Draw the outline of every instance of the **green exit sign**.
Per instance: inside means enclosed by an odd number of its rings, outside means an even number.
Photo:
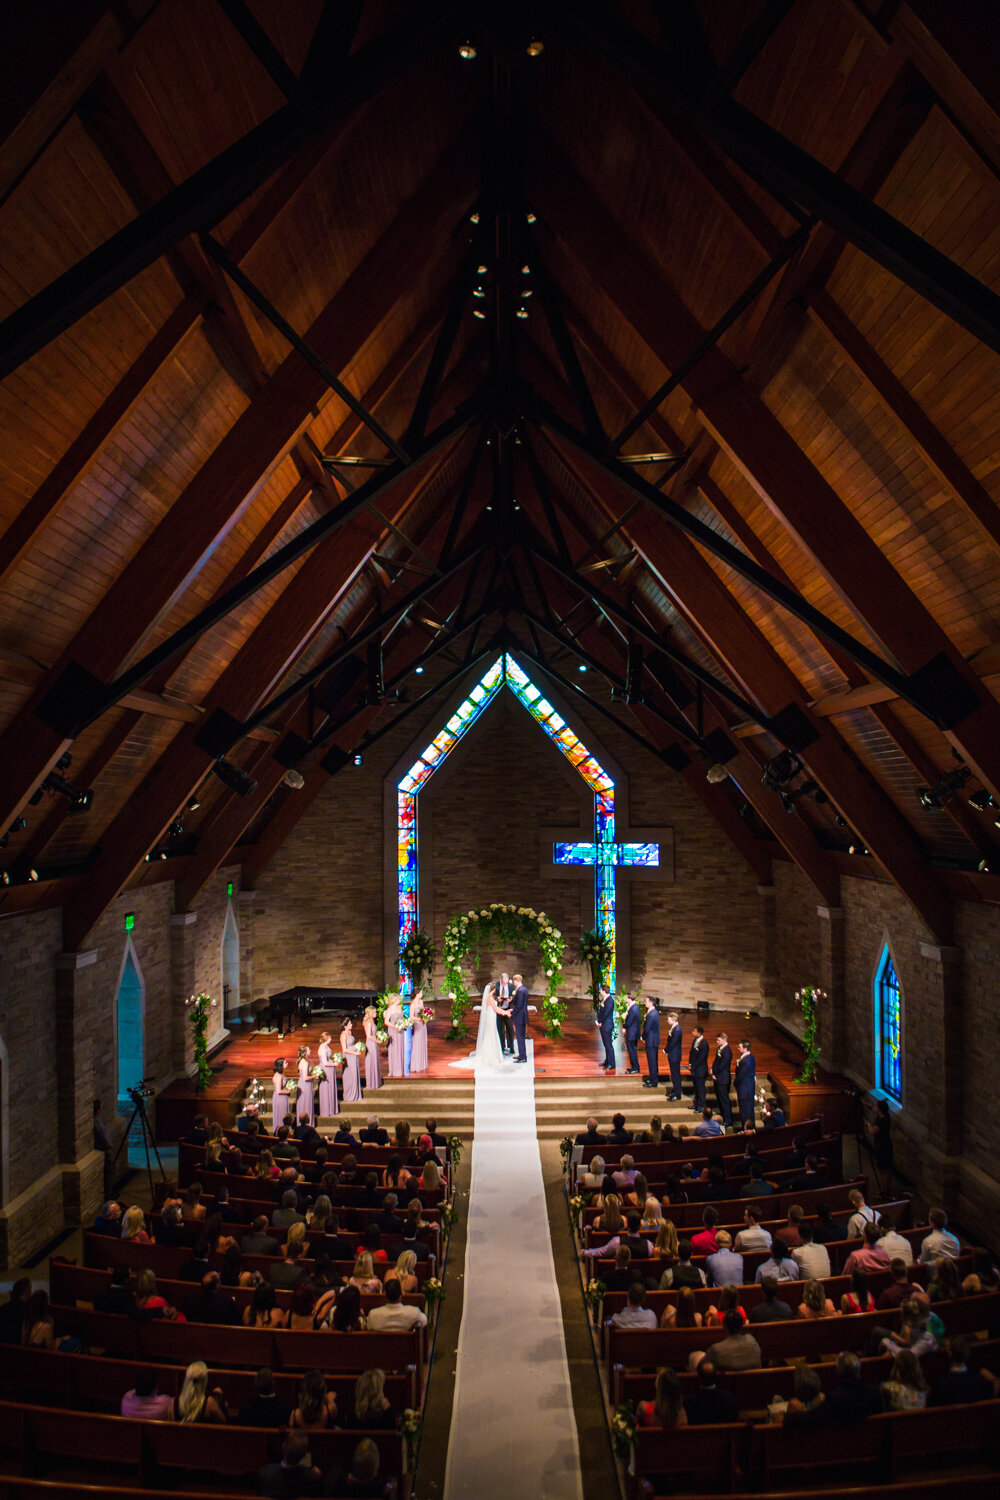
[[[234,882],[229,882],[227,886],[227,894],[229,898],[232,898],[234,891]]]
[[[125,915],[125,928],[126,932],[132,932],[135,924],[135,914],[131,912]]]

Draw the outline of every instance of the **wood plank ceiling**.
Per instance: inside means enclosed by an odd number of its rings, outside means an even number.
[[[1000,901],[1000,286],[1000,19],[986,0],[544,0],[465,7],[436,0],[73,0],[23,15],[0,63],[0,914],[61,904],[70,949],[129,884],[172,877],[183,909],[223,861],[239,859],[250,886],[344,757],[467,672],[485,650],[512,639],[553,682],[587,664],[586,692],[688,781],[763,882],[775,857],[796,861],[828,904],[843,873],[895,881],[937,941],[950,941],[954,900]],[[370,644],[381,647],[386,693],[373,702]]]

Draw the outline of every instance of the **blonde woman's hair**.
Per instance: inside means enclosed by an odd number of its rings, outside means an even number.
[[[643,1217],[645,1222],[650,1225],[658,1225],[663,1222],[662,1208],[658,1200],[653,1197],[647,1197],[645,1203]]]
[[[405,1276],[414,1275],[418,1259],[413,1251],[405,1250],[398,1255],[393,1271],[397,1273],[400,1280]]]
[[[196,1421],[202,1410],[207,1399],[207,1388],[208,1370],[205,1362],[197,1361],[187,1366],[181,1391],[177,1400],[179,1419],[182,1423],[190,1423]]]
[[[376,1367],[364,1372],[357,1380],[355,1389],[354,1408],[357,1416],[363,1420],[370,1414],[377,1414],[384,1410],[384,1395],[385,1373],[382,1369]]]
[[[422,1181],[423,1189],[432,1191],[441,1188],[441,1180],[439,1170],[435,1161],[429,1159],[422,1168]]]
[[[678,1252],[678,1233],[674,1224],[670,1219],[664,1219],[656,1237],[655,1246],[658,1254],[670,1257],[676,1257]]]
[[[222,1160],[222,1141],[216,1140],[207,1143],[204,1154],[203,1163],[206,1170],[221,1170]]]
[[[134,1238],[145,1229],[145,1220],[142,1208],[134,1204],[127,1209],[122,1222],[121,1238],[126,1239]]]
[[[614,1194],[608,1194],[605,1198],[604,1206],[600,1221],[602,1229],[613,1232],[619,1230],[625,1226],[621,1211],[620,1199]]]
[[[373,1006],[367,1006],[364,1012],[364,1019],[368,1019],[377,1016],[377,1007]]]
[[[353,1277],[358,1279],[369,1280],[374,1277],[374,1268],[371,1254],[367,1251],[360,1251],[356,1258],[353,1270]]]
[[[803,1289],[802,1299],[808,1309],[819,1314],[824,1310],[826,1298],[824,1285],[818,1279],[809,1279]]]
[[[306,1225],[302,1223],[295,1223],[288,1227],[285,1248],[285,1252],[296,1251],[300,1252],[305,1248],[306,1236]]]
[[[274,1159],[272,1154],[269,1149],[265,1149],[259,1154],[254,1175],[259,1178],[268,1177],[274,1164]]]
[[[208,1127],[208,1142],[223,1140],[223,1132],[222,1125],[217,1121],[212,1121]]]
[[[591,1160],[589,1167],[590,1175],[599,1177],[603,1180],[606,1165],[604,1157],[596,1154]]]

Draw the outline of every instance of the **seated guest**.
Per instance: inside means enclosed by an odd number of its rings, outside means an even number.
[[[138,1418],[143,1420],[168,1421],[173,1420],[173,1397],[159,1394],[156,1372],[147,1369],[137,1373],[134,1387],[123,1395],[120,1407],[120,1416]]]
[[[808,1428],[820,1425],[827,1421],[828,1415],[819,1375],[816,1370],[807,1365],[798,1365],[793,1376],[793,1394],[782,1417],[782,1425],[791,1428]]]
[[[421,1309],[411,1304],[405,1304],[402,1300],[403,1295],[400,1283],[397,1279],[389,1279],[385,1286],[385,1299],[384,1303],[372,1309],[368,1316],[368,1328],[380,1331],[405,1331],[417,1327],[425,1327],[427,1323],[427,1316]]]
[[[809,1220],[804,1218],[799,1225],[800,1244],[792,1249],[791,1254],[803,1279],[823,1279],[831,1275],[831,1267],[829,1253],[824,1245],[815,1242],[813,1226]]]
[[[132,1274],[128,1266],[123,1265],[113,1268],[109,1285],[94,1296],[94,1309],[101,1313],[112,1313],[132,1317],[136,1315],[136,1299]]]
[[[946,1229],[947,1217],[943,1209],[935,1208],[930,1211],[928,1218],[932,1227],[931,1231],[921,1242],[918,1258],[920,1265],[931,1264],[942,1256],[954,1259],[961,1255],[961,1246],[957,1237]]]
[[[632,1185],[637,1175],[634,1159],[630,1154],[624,1153],[621,1158],[620,1167],[612,1171],[611,1175],[618,1189],[623,1189]]]
[[[279,1252],[284,1258],[293,1258],[306,1255],[306,1225],[303,1221],[290,1226]]]
[[[426,1192],[438,1192],[447,1187],[447,1183],[435,1160],[432,1158],[424,1161],[419,1180],[420,1190]]]
[[[730,1391],[718,1389],[717,1380],[717,1368],[712,1355],[704,1355],[697,1365],[698,1387],[684,1402],[689,1425],[713,1425],[734,1423],[738,1420],[739,1411],[737,1399]]]
[[[750,1324],[788,1320],[794,1317],[792,1309],[788,1303],[778,1297],[779,1281],[770,1275],[763,1278],[760,1283],[764,1294],[763,1300],[752,1307],[749,1317]]]
[[[366,1251],[359,1251],[350,1278],[345,1278],[346,1284],[355,1285],[362,1294],[379,1294],[382,1290],[382,1284],[380,1280],[375,1274],[371,1255]]]
[[[294,1139],[298,1141],[300,1154],[304,1153],[312,1155],[316,1149],[324,1145],[323,1138],[315,1128],[308,1113],[304,1113],[299,1116],[298,1124],[293,1132]],[[352,1136],[349,1144],[358,1144]]]
[[[875,1307],[874,1298],[868,1287],[868,1272],[863,1268],[857,1268],[851,1274],[851,1290],[841,1296],[840,1309],[844,1316],[872,1312]]]
[[[865,1224],[873,1222],[878,1224],[880,1216],[876,1210],[867,1205],[864,1195],[859,1189],[852,1189],[848,1195],[848,1200],[853,1212],[847,1222],[847,1238],[852,1239],[859,1239],[863,1237]]]
[[[583,1172],[578,1179],[578,1185],[584,1189],[598,1190],[602,1187],[605,1176],[605,1162],[603,1157],[595,1154],[591,1159],[588,1171]]]
[[[326,1233],[324,1238],[321,1242],[323,1252],[333,1261],[352,1259],[354,1251],[353,1243],[347,1236],[340,1234],[340,1221],[338,1213],[331,1213],[327,1220]]]
[[[631,1211],[628,1217],[627,1233],[615,1235],[603,1245],[583,1251],[584,1258],[599,1258],[613,1255],[622,1243],[628,1245],[634,1257],[652,1258],[655,1250],[654,1243],[641,1234],[641,1219],[637,1211]]]
[[[394,1127],[392,1144],[402,1153],[407,1153],[410,1149],[411,1126],[408,1120],[398,1120]]]
[[[213,1271],[203,1277],[200,1292],[186,1304],[186,1312],[189,1321],[194,1322],[227,1325],[234,1325],[240,1321],[235,1301],[222,1288],[219,1275]]]
[[[909,1349],[903,1349],[896,1355],[888,1379],[881,1384],[881,1392],[884,1408],[890,1411],[904,1411],[923,1408],[927,1405],[928,1388],[918,1357]]]
[[[447,1143],[445,1136],[438,1132],[436,1118],[430,1116],[425,1122],[425,1132],[430,1136],[435,1148],[445,1147]]]
[[[777,1104],[765,1103],[762,1110],[762,1130],[772,1130],[783,1127],[786,1123],[784,1112]]]
[[[814,1226],[814,1238],[817,1243],[826,1244],[842,1241],[848,1239],[848,1232],[846,1223],[834,1219],[832,1211],[828,1204],[822,1203],[816,1207],[816,1220]]]
[[[328,1494],[345,1497],[362,1497],[366,1500],[380,1500],[386,1491],[386,1484],[379,1479],[380,1459],[379,1448],[370,1438],[364,1438],[357,1444],[348,1471],[341,1473],[336,1473],[329,1478]]]
[[[727,1230],[717,1230],[716,1237],[718,1248],[716,1252],[708,1256],[705,1267],[710,1285],[719,1287],[727,1285],[742,1285],[744,1278],[743,1257],[732,1250],[732,1238]]]
[[[735,1244],[736,1251],[740,1253],[762,1250],[770,1251],[772,1243],[771,1233],[762,1227],[760,1221],[762,1216],[760,1210],[753,1206],[748,1206],[744,1212],[744,1228],[737,1233]]]
[[[807,1320],[814,1320],[839,1315],[832,1301],[827,1297],[822,1281],[811,1279],[804,1285],[802,1299],[797,1310],[797,1317]]]
[[[127,1209],[122,1219],[121,1228],[121,1239],[126,1240],[131,1240],[138,1244],[147,1245],[152,1244],[152,1239],[146,1229],[144,1212],[141,1207],[134,1205]]]
[[[633,1132],[627,1129],[624,1114],[616,1113],[612,1119],[612,1128],[607,1137],[608,1142],[613,1144],[624,1145],[632,1144],[634,1137]]]
[[[805,1167],[806,1157],[806,1146],[804,1137],[796,1136],[793,1140],[791,1150],[786,1153],[783,1165],[786,1170],[799,1169]]]
[[[244,1270],[242,1252],[239,1246],[233,1243],[225,1250],[220,1275],[221,1284],[225,1287],[251,1286],[255,1284],[254,1273]]]
[[[180,1267],[178,1271],[178,1279],[194,1283],[200,1283],[205,1275],[211,1270],[210,1259],[211,1250],[208,1241],[201,1238],[193,1248],[190,1256]]]
[[[799,1231],[799,1227],[805,1216],[803,1208],[799,1205],[791,1205],[787,1211],[786,1222],[775,1231],[775,1235],[783,1242],[787,1253],[802,1243]]]
[[[182,1219],[196,1225],[207,1217],[207,1206],[201,1202],[203,1190],[202,1184],[195,1180],[187,1188],[181,1208]]]
[[[607,1137],[599,1131],[597,1118],[592,1117],[587,1120],[585,1129],[577,1134],[574,1144],[586,1147],[605,1145]]]
[[[787,1190],[797,1192],[802,1191],[821,1190],[827,1188],[828,1180],[820,1169],[818,1159],[813,1155],[808,1155],[805,1161],[805,1171],[790,1181]]]
[[[205,1146],[202,1167],[203,1172],[223,1173],[227,1170],[226,1163],[228,1153],[224,1157],[222,1140],[212,1140]]]
[[[100,1213],[94,1222],[93,1229],[94,1233],[111,1237],[121,1237],[121,1228],[122,1210],[120,1204],[113,1200],[108,1200],[104,1204]]]
[[[378,1114],[370,1114],[367,1118],[366,1126],[361,1129],[359,1133],[360,1142],[380,1146],[387,1146],[389,1142],[388,1132],[380,1126]],[[443,1138],[439,1144],[444,1144]]]
[[[655,1242],[655,1249],[657,1256],[673,1260],[677,1258],[679,1243],[678,1233],[674,1224],[670,1219],[663,1219],[657,1231]]]
[[[963,1294],[962,1286],[954,1260],[942,1256],[934,1263],[932,1277],[927,1286],[928,1299],[932,1302],[958,1300]]]
[[[788,1282],[802,1279],[802,1274],[796,1262],[790,1257],[781,1253],[780,1242],[775,1241],[767,1259],[758,1266],[754,1279],[757,1284],[761,1284],[766,1277],[772,1277],[779,1282]]]
[[[186,1322],[186,1315],[179,1312],[164,1298],[158,1293],[154,1272],[147,1267],[141,1271],[136,1279],[135,1298],[136,1315],[140,1321],[165,1320],[169,1321]]]
[[[418,1279],[416,1275],[416,1258],[412,1251],[403,1250],[399,1253],[395,1265],[388,1269],[385,1274],[384,1284],[387,1285],[390,1280],[395,1280],[399,1282],[403,1294],[415,1294],[419,1288]]]
[[[271,1224],[276,1229],[286,1229],[296,1223],[305,1223],[304,1216],[298,1211],[298,1196],[293,1188],[288,1188],[282,1192],[280,1206],[273,1211],[271,1218]]]
[[[876,1302],[876,1310],[885,1310],[899,1307],[912,1295],[912,1285],[909,1279],[908,1265],[900,1258],[892,1258],[889,1268],[893,1281],[880,1294]]]
[[[327,1170],[328,1158],[328,1148],[321,1144],[315,1148],[312,1162],[305,1165],[304,1174],[306,1181],[312,1184],[320,1184]]]
[[[241,1212],[231,1204],[229,1188],[223,1185],[218,1188],[215,1197],[215,1203],[214,1214],[218,1216],[223,1223],[243,1223],[243,1217]]]
[[[31,1283],[29,1278],[23,1276],[13,1282],[7,1303],[0,1310],[0,1343],[18,1344],[22,1342],[23,1332],[28,1303],[31,1293]]]
[[[237,1118],[236,1125],[237,1132],[246,1133],[249,1129],[251,1122],[259,1126],[259,1105],[255,1102],[246,1101],[244,1105],[244,1109]]]
[[[384,1176],[385,1186],[401,1194],[405,1190],[413,1191],[414,1177],[403,1164],[400,1155],[393,1155],[386,1164]]]
[[[605,1193],[603,1205],[595,1229],[603,1233],[616,1233],[624,1228],[624,1219],[621,1209],[621,1199],[617,1194]]]
[[[364,1190],[360,1197],[354,1200],[358,1206],[366,1208],[378,1208],[381,1203],[381,1190],[379,1184],[377,1171],[370,1170],[365,1174],[363,1185]]]
[[[181,1137],[182,1143],[200,1146],[204,1146],[209,1139],[208,1124],[206,1116],[202,1114],[198,1114],[193,1117],[191,1130]]]
[[[309,1230],[314,1233],[321,1233],[325,1235],[328,1231],[330,1221],[333,1215],[333,1209],[330,1197],[321,1192],[317,1197],[307,1216]]]
[[[734,1191],[726,1179],[724,1171],[720,1167],[714,1166],[709,1169],[708,1180],[708,1194],[714,1201],[728,1201],[734,1198]]]
[[[718,1212],[710,1205],[704,1209],[702,1214],[703,1228],[691,1237],[692,1250],[695,1254],[704,1255],[714,1254],[718,1247],[716,1228],[718,1221]],[[737,1240],[737,1249],[742,1249]]]
[[[862,1247],[850,1254],[845,1262],[843,1274],[851,1275],[855,1269],[862,1269],[868,1272],[881,1271],[888,1269],[890,1257],[882,1246],[882,1237],[880,1225],[873,1223],[868,1223],[864,1226]]]
[[[603,1273],[603,1280],[607,1291],[627,1292],[638,1276],[642,1279],[641,1273],[631,1268],[632,1253],[627,1245],[619,1244],[615,1254],[615,1266],[611,1271]]]
[[[702,1118],[695,1127],[693,1133],[694,1137],[713,1137],[725,1134],[723,1126],[713,1118],[711,1107],[705,1106],[702,1111]]]
[[[281,1461],[276,1464],[266,1464],[258,1472],[257,1488],[260,1495],[274,1497],[290,1497],[324,1495],[324,1484],[321,1470],[312,1465],[308,1447],[308,1438],[305,1432],[290,1430],[284,1441]]]
[[[305,1279],[292,1292],[287,1325],[291,1331],[313,1331],[315,1327],[314,1312],[317,1301],[316,1293],[309,1281]],[[327,1310],[332,1306],[336,1295],[327,1303]]]
[[[749,1165],[749,1180],[741,1187],[739,1197],[756,1198],[773,1195],[776,1190],[775,1184],[765,1179],[763,1165],[758,1161],[752,1160]]]
[[[291,1127],[283,1123],[276,1132],[276,1142],[271,1148],[272,1155],[276,1161],[280,1159],[288,1159],[297,1154],[297,1144],[294,1139]]]
[[[382,1246],[382,1234],[379,1224],[370,1220],[363,1230],[361,1236],[361,1248],[366,1249],[371,1256],[374,1265],[387,1264],[388,1260],[387,1252]]]
[[[301,1242],[293,1242],[281,1261],[272,1264],[268,1271],[268,1279],[275,1288],[281,1290],[292,1290],[308,1277],[307,1269],[300,1263]]]
[[[655,1427],[670,1429],[688,1425],[689,1418],[682,1399],[682,1389],[678,1375],[674,1370],[666,1369],[657,1374],[654,1401],[639,1401],[636,1410],[636,1424],[641,1427]]]
[[[337,1408],[335,1393],[328,1390],[322,1372],[315,1369],[306,1373],[300,1385],[298,1402],[289,1419],[289,1429],[320,1430],[336,1426]]]
[[[348,1284],[341,1289],[332,1314],[329,1320],[329,1325],[332,1330],[338,1332],[350,1332],[362,1330],[366,1327],[366,1318],[361,1306],[361,1294],[356,1286]]]
[[[249,1123],[242,1142],[243,1155],[255,1161],[263,1149],[263,1143],[261,1139],[260,1122],[256,1119],[251,1119]]]
[[[345,1425],[351,1428],[366,1428],[392,1431],[396,1426],[396,1418],[390,1403],[384,1394],[385,1372],[379,1368],[372,1368],[358,1378],[355,1387],[353,1411]]]
[[[882,1231],[881,1247],[889,1257],[890,1261],[894,1258],[899,1258],[908,1266],[912,1264],[914,1260],[913,1250],[908,1239],[897,1232],[895,1222],[890,1215],[883,1213],[880,1226]]]
[[[653,1310],[645,1306],[646,1290],[641,1282],[635,1282],[628,1292],[628,1304],[625,1309],[613,1315],[610,1321],[613,1328],[620,1329],[633,1329],[640,1328],[655,1329],[657,1325],[657,1317]]]
[[[244,1235],[241,1242],[243,1253],[249,1255],[261,1255],[270,1256],[277,1255],[279,1251],[279,1243],[278,1239],[267,1233],[267,1218],[263,1215],[258,1215],[252,1222],[250,1234]]]
[[[707,1279],[704,1271],[693,1264],[691,1258],[693,1253],[691,1241],[687,1239],[680,1239],[677,1248],[678,1261],[676,1265],[667,1268],[663,1273],[660,1283],[660,1290],[689,1286],[695,1288],[707,1285]]]
[[[856,1352],[844,1351],[837,1355],[836,1368],[838,1379],[836,1384],[826,1397],[828,1419],[833,1422],[850,1422],[861,1420],[882,1410],[882,1397],[877,1387],[863,1383],[861,1362]]]
[[[742,1326],[746,1326],[748,1319],[746,1311],[741,1304],[741,1289],[733,1285],[722,1287],[719,1291],[718,1304],[712,1304],[707,1308],[705,1316],[705,1323],[707,1327],[723,1327],[726,1313],[730,1311],[735,1311],[739,1313]]]
[[[287,1426],[291,1411],[290,1404],[279,1399],[274,1375],[269,1367],[262,1367],[257,1372],[253,1394],[240,1405],[238,1420],[241,1425],[278,1428]]]
[[[338,1122],[338,1128],[333,1139],[334,1145],[345,1145],[355,1149],[359,1148],[361,1143],[353,1133],[351,1119],[341,1116]]]
[[[402,1247],[413,1252],[420,1263],[430,1262],[433,1253],[426,1239],[430,1227],[423,1220],[421,1216],[422,1205],[419,1199],[413,1199],[409,1201],[406,1225],[403,1232]]]
[[[896,1334],[881,1338],[880,1350],[895,1357],[902,1349],[910,1349],[918,1358],[938,1347],[938,1341],[930,1326],[930,1306],[925,1300],[912,1295],[902,1306],[903,1322],[900,1331]]]
[[[222,1389],[217,1387],[208,1392],[208,1370],[203,1361],[196,1361],[187,1366],[180,1394],[173,1400],[173,1420],[183,1423],[224,1423],[229,1419]]]
[[[280,1170],[275,1161],[271,1149],[263,1148],[257,1158],[254,1174],[256,1178],[274,1181],[279,1175]]]
[[[50,1308],[48,1292],[40,1288],[32,1293],[28,1301],[25,1318],[23,1340],[26,1347],[54,1350],[56,1345],[53,1317]]]
[[[226,1171],[230,1176],[243,1177],[251,1175],[253,1168],[253,1164],[245,1159],[241,1148],[233,1147],[228,1154],[226,1162]]]
[[[745,1329],[742,1312],[736,1309],[731,1309],[724,1314],[723,1323],[726,1337],[712,1346],[711,1354],[716,1367],[721,1370],[739,1370],[760,1368],[762,1364],[762,1355],[759,1342]]]
[[[243,1309],[241,1322],[244,1326],[256,1328],[285,1328],[287,1321],[287,1314],[278,1306],[275,1288],[270,1282],[262,1282],[254,1289],[253,1298]]]
[[[660,1319],[660,1327],[683,1328],[699,1328],[703,1326],[703,1315],[696,1307],[693,1288],[683,1287],[679,1291],[676,1303],[668,1303],[665,1307]]]
[[[950,1366],[948,1372],[933,1384],[928,1401],[931,1406],[962,1404],[995,1399],[1000,1393],[1000,1380],[988,1371],[982,1369],[976,1373],[968,1368],[969,1342],[964,1336],[953,1335],[947,1342],[950,1358]]]

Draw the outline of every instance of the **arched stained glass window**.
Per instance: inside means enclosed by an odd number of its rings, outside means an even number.
[[[876,973],[874,989],[876,1078],[877,1087],[897,1103],[901,1103],[901,997],[899,981],[889,949],[886,944]]]

